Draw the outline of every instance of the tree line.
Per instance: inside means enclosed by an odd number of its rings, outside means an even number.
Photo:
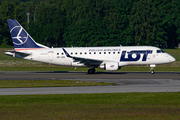
[[[12,41],[11,39],[7,22],[7,19],[15,19],[19,21],[19,22],[37,42],[49,46],[59,47],[66,46],[117,46],[121,45],[126,46],[143,45],[173,48],[177,47],[180,40],[180,0],[111,0],[0,0],[0,45],[9,44],[7,45],[12,45]],[[28,13],[29,15],[29,24],[28,21]]]

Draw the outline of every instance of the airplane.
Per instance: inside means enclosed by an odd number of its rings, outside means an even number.
[[[16,20],[12,19],[7,19],[14,47],[14,50],[11,50],[5,51],[5,55],[7,55],[11,56],[28,60],[36,61],[45,63],[58,65],[63,66],[84,67],[88,67],[90,68],[87,73],[90,74],[94,74],[95,72],[95,68],[105,69],[106,70],[111,71],[115,71],[121,69],[121,67],[127,66],[138,65],[150,65],[151,70],[150,71],[151,74],[155,73],[154,72],[153,68],[158,64],[162,64],[171,63],[175,61],[175,58],[161,49],[157,47],[149,46],[127,46],[105,47],[70,47],[54,48],[50,48],[34,41],[33,39],[20,24]]]

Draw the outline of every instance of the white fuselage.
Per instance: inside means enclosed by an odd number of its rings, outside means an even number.
[[[82,47],[64,48],[71,56],[76,57],[84,58],[85,60],[88,59],[98,60],[102,61],[101,64],[108,62],[118,62],[119,67],[123,66],[132,65],[149,65],[162,64],[174,62],[175,60],[172,56],[167,53],[164,52],[160,49],[156,47],[142,46],[136,46],[132,47]],[[90,67],[91,65],[84,64],[84,62],[76,60],[67,56],[63,50],[62,48],[43,48],[45,49],[27,50],[23,50],[24,53],[31,53],[31,55],[25,56],[19,55],[21,54],[16,53],[15,57],[23,58],[24,59],[47,63],[58,65],[67,66],[81,66],[81,67],[85,66]]]

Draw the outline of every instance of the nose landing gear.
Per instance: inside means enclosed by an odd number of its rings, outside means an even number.
[[[154,74],[154,70],[151,70],[150,73],[153,74]]]
[[[153,70],[155,66],[156,68],[156,65],[150,65],[151,69],[150,73],[153,74],[154,74],[154,70]]]

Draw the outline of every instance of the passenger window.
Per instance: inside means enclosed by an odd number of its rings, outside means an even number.
[[[111,52],[108,53],[111,54]]]
[[[115,54],[115,52],[112,53]]]
[[[73,55],[73,53],[70,54]]]
[[[59,53],[56,54],[59,55]]]
[[[75,54],[77,55],[77,51]]]
[[[117,53],[120,54],[120,52]]]
[[[106,54],[106,52],[103,53]]]
[[[60,54],[63,55],[63,53]]]
[[[80,55],[82,55],[82,52],[80,52]]]
[[[85,54],[87,54],[86,51]]]
[[[96,52],[93,53],[96,54]]]
[[[101,52],[98,53],[101,54]]]
[[[91,54],[91,52],[88,53]]]

